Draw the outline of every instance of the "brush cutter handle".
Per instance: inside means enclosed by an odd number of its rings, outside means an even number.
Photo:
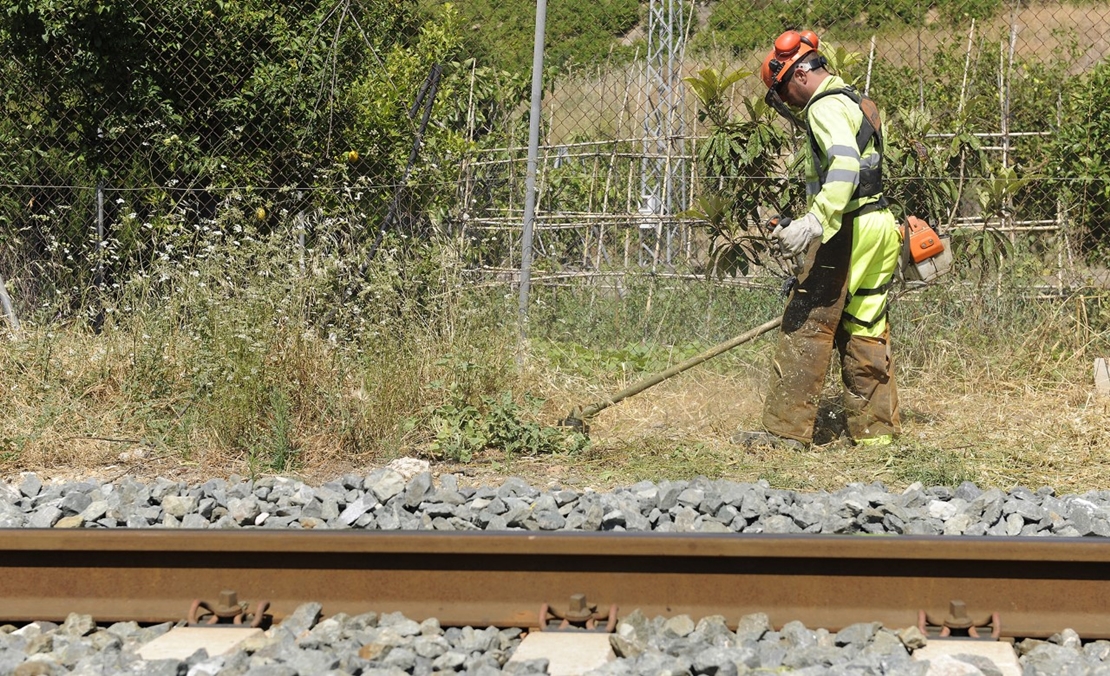
[[[602,401],[590,405],[579,411],[572,413],[568,420],[575,419],[579,422],[583,422],[603,410],[625,399],[651,387],[671,377],[711,359],[735,347],[748,342],[781,325],[782,320],[780,316],[731,339],[715,346],[704,352],[667,369],[642,380]]]

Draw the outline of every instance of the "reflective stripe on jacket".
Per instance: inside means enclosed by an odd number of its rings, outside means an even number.
[[[863,115],[858,105],[847,96],[831,95],[812,102],[804,111],[808,128],[815,138],[822,155],[814,158],[814,151],[807,147],[806,182],[808,211],[817,216],[823,227],[822,243],[826,242],[840,229],[843,214],[880,199],[881,195],[851,199],[859,184],[861,164],[866,167],[878,166],[881,158],[875,147],[874,138],[869,142],[862,155],[857,147],[856,136],[863,121]],[[840,76],[830,75],[819,85],[813,97],[830,89],[839,89],[847,86]]]

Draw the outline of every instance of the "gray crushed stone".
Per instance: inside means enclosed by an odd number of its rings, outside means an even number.
[[[1058,496],[1051,487],[982,490],[970,482],[954,487],[912,485],[902,491],[891,491],[880,483],[854,483],[836,491],[803,492],[771,488],[767,482],[742,483],[701,477],[686,481],[641,482],[605,493],[556,487],[543,490],[511,477],[498,486],[461,487],[454,475],[420,472],[407,479],[394,469],[381,468],[364,475],[351,474],[315,487],[284,477],[214,479],[194,486],[161,478],[147,484],[128,477],[110,484],[95,481],[45,482],[31,472],[12,483],[0,482],[0,528],[223,528],[411,530],[646,531],[681,533],[782,533],[1088,537],[1110,537],[1110,489]]]
[[[954,488],[914,485],[897,492],[879,483],[852,483],[837,491],[807,493],[771,488],[767,482],[742,483],[701,477],[688,481],[641,482],[605,493],[559,487],[539,489],[516,477],[497,486],[462,487],[454,475],[420,472],[408,477],[388,467],[350,475],[316,486],[285,477],[213,479],[194,486],[162,478],[146,483],[127,477],[117,481],[45,481],[31,472],[0,485],[0,528],[122,528],[599,531],[695,533],[786,533],[1110,537],[1110,490],[1058,496],[1052,488],[981,489],[968,482]],[[88,616],[72,616],[62,625],[46,622],[0,627],[0,675],[123,674],[182,676],[305,676],[312,674],[383,676],[438,674],[548,674],[546,660],[508,663],[522,632],[489,628],[440,628],[434,619],[417,622],[397,614],[321,617],[318,604],[306,604],[259,640],[229,655],[209,656],[201,651],[187,660],[141,661],[136,649],[172,627],[168,624],[145,628],[129,622],[100,627]],[[634,612],[622,620],[610,642],[618,658],[593,675],[790,673],[804,676],[845,675],[931,676],[928,663],[909,658],[923,639],[905,628],[888,629],[874,623],[854,625],[834,634],[792,622],[775,631],[761,614],[743,617],[733,632],[722,618],[647,618]],[[1073,632],[1065,631],[1047,641],[1027,640],[1016,645],[1025,676],[1110,676],[1110,641],[1082,642]],[[995,676],[993,667],[966,656],[959,673]]]
[[[129,674],[143,676],[383,676],[464,674],[478,676],[550,674],[548,659],[509,661],[525,634],[519,629],[441,627],[433,618],[419,623],[398,613],[321,616],[319,604],[305,604],[282,622],[224,654],[209,656],[202,648],[186,659],[143,660],[138,653],[140,646],[173,629],[169,623],[144,628],[132,622],[98,626],[90,616],[72,614],[62,625],[39,621],[20,626],[0,625],[0,673],[16,676]],[[912,659],[913,648],[922,646],[919,633],[892,630],[877,623],[855,624],[835,633],[791,622],[776,631],[763,613],[743,616],[736,631],[730,630],[723,616],[705,617],[696,622],[687,616],[648,618],[636,610],[621,620],[609,640],[616,659],[586,673],[590,676],[719,676],[764,673],[859,676],[934,676],[952,671],[950,663],[935,671],[929,661]],[[1047,640],[1025,640],[1014,646],[1025,676],[1094,675],[1110,674],[1110,641],[1081,642],[1074,631],[1066,630]],[[955,655],[961,675],[1000,676],[998,666],[977,655]]]

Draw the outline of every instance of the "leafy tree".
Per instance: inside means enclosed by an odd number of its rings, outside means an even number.
[[[709,271],[721,274],[746,274],[751,264],[759,262],[766,251],[760,208],[772,207],[783,211],[787,209],[788,182],[781,174],[780,158],[792,141],[788,132],[776,122],[777,113],[758,96],[742,99],[747,118],[733,119],[726,104],[728,90],[743,78],[753,76],[749,71],[726,71],[709,68],[685,79],[699,101],[699,121],[710,124],[709,137],[698,147],[698,159],[704,193],[696,198],[694,207],[685,214],[702,220],[709,225],[710,247]]]
[[[5,85],[0,94],[0,150],[9,160],[10,181],[32,187],[16,193],[6,207],[14,230],[41,235],[24,241],[28,259],[49,259],[66,286],[86,289],[90,259],[100,259],[106,251],[88,240],[88,224],[94,218],[94,185],[129,189],[104,199],[116,259],[149,258],[152,238],[127,225],[158,227],[156,216],[176,210],[204,220],[214,218],[218,205],[246,185],[271,197],[258,199],[263,226],[273,226],[275,187],[304,186],[319,168],[334,162],[332,152],[349,144],[335,133],[350,113],[338,105],[337,89],[374,64],[374,55],[416,34],[411,1],[322,2],[303,0],[291,2],[200,0],[16,0],[0,12],[0,55],[5,65]]]
[[[4,193],[1,211],[9,221],[2,250],[13,259],[51,269],[51,274],[33,273],[21,262],[22,279],[57,279],[61,287],[37,289],[83,306],[93,270],[105,260],[117,279],[168,251],[163,241],[187,222],[198,235],[190,240],[174,235],[172,256],[184,258],[213,244],[201,231],[234,228],[265,234],[289,215],[316,209],[341,214],[355,226],[343,239],[353,254],[368,234],[373,235],[396,199],[425,226],[446,221],[449,192],[433,196],[431,186],[452,185],[464,149],[503,124],[523,96],[525,79],[478,66],[462,51],[457,13],[448,5],[434,16],[419,15],[414,0],[241,0],[17,0],[0,13],[0,72],[6,77],[0,96],[0,170],[9,184],[29,187]],[[90,240],[88,225],[96,219],[96,185],[106,185],[105,211],[110,240],[103,247]],[[412,110],[424,86],[429,121],[420,132],[423,109]],[[439,73],[438,96],[428,88],[433,70]],[[332,234],[307,230],[308,242]]]
[[[1110,65],[1100,62],[1085,77],[1068,79],[1063,96],[1062,123],[1057,136],[1050,172],[1060,178],[1057,197],[1061,199],[1067,210],[1069,231],[1081,236],[1087,252],[1103,252],[1110,243],[1110,229],[1106,217],[1110,210],[1110,149],[1104,141],[1110,134]]]
[[[329,131],[335,111],[320,103],[333,103],[336,84],[348,82],[373,59],[373,54],[415,34],[410,2],[294,2],[183,0],[132,3],[113,0],[17,0],[0,18],[3,50],[21,66],[6,95],[25,118],[41,117],[56,123],[57,128],[37,131],[42,145],[66,148],[94,165],[101,177],[115,178],[127,171],[126,164],[138,152],[153,182],[163,184],[172,179],[201,181],[256,179],[268,173],[278,178],[294,170],[296,155],[326,149],[337,140]]]

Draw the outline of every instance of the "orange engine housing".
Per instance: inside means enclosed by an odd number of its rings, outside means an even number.
[[[908,237],[908,249],[912,263],[918,263],[938,255],[944,251],[944,244],[936,231],[920,218],[913,216],[908,216],[907,221],[903,228],[903,237]]]

